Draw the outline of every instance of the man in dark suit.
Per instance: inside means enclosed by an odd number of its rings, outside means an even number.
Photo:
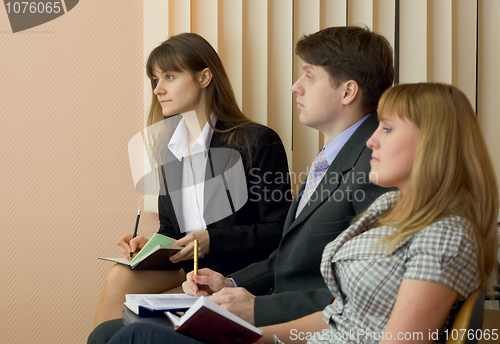
[[[364,211],[378,196],[387,191],[369,182],[371,151],[365,144],[378,125],[376,108],[382,92],[392,85],[394,73],[391,47],[385,38],[366,29],[355,27],[332,27],[301,38],[296,47],[296,52],[302,61],[303,74],[292,87],[300,113],[299,119],[302,123],[323,133],[325,141],[323,149],[313,163],[311,170],[319,170],[316,174],[310,172],[306,183],[302,186],[294,200],[288,213],[279,247],[267,260],[253,264],[230,275],[230,279],[206,269],[200,271],[198,276],[188,275],[183,287],[186,293],[200,295],[217,292],[211,299],[258,327],[289,321],[323,309],[334,300],[327,288],[320,273],[319,267],[324,246],[335,238],[348,227],[352,219]],[[321,180],[309,185],[313,178]]]
[[[279,247],[267,260],[253,264],[226,277],[209,269],[201,269],[195,277],[191,271],[183,285],[184,292],[194,295],[204,295],[213,294],[210,299],[258,327],[287,322],[321,310],[332,302],[333,298],[320,273],[320,263],[324,247],[348,227],[353,218],[360,214],[380,195],[387,191],[370,183],[368,176],[370,169],[371,150],[366,147],[366,142],[378,125],[376,110],[378,101],[384,90],[392,85],[394,75],[392,49],[385,38],[366,29],[355,27],[332,27],[301,38],[297,43],[296,52],[302,61],[303,74],[291,88],[297,96],[297,106],[300,110],[300,122],[319,131],[324,134],[324,146],[312,164],[306,183],[302,186],[289,209]],[[150,343],[163,342],[192,343],[191,339],[178,334],[165,327],[156,327],[145,324],[125,326],[109,343]]]

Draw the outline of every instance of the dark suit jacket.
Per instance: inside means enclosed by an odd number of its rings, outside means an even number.
[[[238,210],[227,217],[213,223],[209,217],[214,213],[214,208],[223,206],[206,195],[205,200],[204,216],[210,237],[210,253],[200,260],[199,267],[209,267],[224,274],[231,273],[247,266],[252,263],[264,260],[278,247],[284,223],[291,200],[289,178],[282,178],[282,183],[267,183],[271,180],[276,180],[276,176],[287,176],[288,168],[286,154],[279,136],[270,128],[257,124],[244,125],[252,150],[251,166],[247,164],[249,157],[245,152],[241,152],[246,175],[246,185],[239,185],[248,189],[248,201]],[[186,235],[181,232],[171,199],[172,187],[179,189],[181,184],[182,164],[175,158],[164,166],[168,186],[166,196],[159,196],[159,205],[160,233],[177,239]],[[226,143],[223,134],[214,131],[210,146],[212,165],[207,161],[205,179],[211,178],[213,173],[219,175],[230,168],[229,164],[233,164],[239,157],[238,151],[226,149],[232,147]],[[192,259],[181,264],[186,272],[191,271],[193,267]],[[237,155],[228,158],[226,153],[221,159],[221,151],[227,152],[231,151]],[[271,191],[276,195],[282,195],[281,199],[268,199]],[[217,121],[216,128],[225,129],[224,123]]]
[[[311,199],[295,220],[295,215],[299,198],[304,189],[304,184],[293,201],[288,213],[279,247],[267,260],[252,265],[231,275],[239,287],[244,287],[256,296],[254,306],[255,322],[256,326],[262,326],[290,321],[320,310],[333,301],[333,297],[327,287],[320,272],[320,264],[324,247],[348,227],[352,219],[361,213],[380,195],[387,191],[369,182],[368,175],[370,168],[371,150],[366,147],[366,142],[378,125],[377,115],[373,112],[361,125],[346,143],[330,166]]]

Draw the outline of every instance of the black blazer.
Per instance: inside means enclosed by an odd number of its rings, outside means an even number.
[[[377,115],[373,112],[361,125],[346,143],[330,166],[311,198],[312,202],[306,205],[295,220],[295,215],[299,198],[304,189],[304,184],[293,201],[287,216],[282,238],[278,249],[265,261],[251,265],[231,275],[239,287],[244,287],[255,295],[254,311],[256,327],[290,321],[323,309],[327,305],[333,302],[333,297],[327,287],[320,272],[320,264],[324,247],[348,227],[352,219],[361,213],[380,195],[388,191],[369,182],[368,175],[370,168],[371,150],[366,147],[366,142],[378,125]]]
[[[240,209],[228,216],[216,222],[211,223],[210,215],[214,213],[214,209],[222,205],[217,202],[206,198],[204,216],[210,237],[210,253],[200,260],[199,267],[209,267],[214,270],[226,274],[236,271],[247,266],[252,263],[264,260],[277,248],[281,237],[284,223],[291,199],[291,190],[288,175],[288,167],[286,155],[283,145],[278,135],[270,128],[257,124],[248,124],[243,127],[249,137],[252,149],[252,162],[250,167],[247,163],[247,156],[241,151],[246,177],[246,185],[239,185],[248,189],[248,200]],[[180,231],[179,223],[176,217],[171,197],[172,185],[181,185],[180,179],[172,181],[168,178],[180,178],[183,164],[176,159],[172,159],[172,163],[168,163],[164,168],[167,179],[167,195],[158,198],[160,226],[159,233],[178,239],[186,235]],[[232,147],[225,142],[224,135],[214,131],[210,145],[209,154],[214,159],[207,159],[206,174],[206,180],[212,177],[212,173],[219,175],[232,166],[226,166],[228,162],[232,163],[234,159],[226,159],[221,163],[221,151],[229,152]],[[193,267],[192,260],[180,263],[186,272],[191,271]],[[220,121],[216,123],[216,129],[225,129],[225,124]],[[232,150],[236,155],[238,159],[238,151]],[[270,194],[275,196],[272,200]]]

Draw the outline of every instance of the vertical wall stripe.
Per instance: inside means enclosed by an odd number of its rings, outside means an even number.
[[[242,49],[243,67],[242,80],[246,80],[242,85],[242,111],[255,121],[263,124],[267,124],[267,110],[268,106],[267,102],[268,88],[268,34],[268,0],[243,1],[243,26]],[[258,27],[254,24],[259,21]]]
[[[233,87],[236,99],[241,109],[242,102],[242,36],[243,38],[242,29],[242,0],[219,0],[218,7],[219,14],[218,27],[218,52],[225,67]]]
[[[168,18],[169,30],[169,36],[174,35],[185,32],[191,32],[191,0],[168,0],[169,14]],[[162,19],[165,20],[165,18]]]
[[[476,115],[477,117],[478,111],[478,101],[479,85],[478,87],[479,81],[479,5],[479,0],[476,0],[477,11],[476,14],[476,64],[475,69],[476,73],[475,82],[476,91],[475,96],[475,109]]]
[[[146,124],[146,114],[150,107],[152,94],[151,88],[151,84],[145,72],[144,68],[148,57],[151,51],[161,43],[167,39],[169,35],[169,21],[164,19],[169,17],[169,2],[162,0],[150,0],[143,3],[144,16],[143,33],[144,54],[143,63],[141,66],[143,68],[141,72],[144,77],[144,124]]]
[[[267,124],[279,134],[284,144],[287,153],[290,170],[292,170],[292,144],[293,122],[292,114],[294,105],[290,88],[293,82],[293,20],[293,1],[287,0],[270,0],[268,4],[269,31],[268,36],[268,87],[267,102],[268,106],[267,119]]]
[[[395,18],[394,41],[394,47],[393,45],[394,53],[394,70],[395,68],[394,84],[396,85],[400,83],[400,41],[401,37],[400,32],[401,28],[400,21],[400,12],[401,14],[400,5],[400,0],[395,0]]]
[[[370,27],[368,28],[373,29],[373,0],[350,0],[348,4],[349,8],[348,9],[348,25],[365,27],[364,26]]]
[[[218,48],[218,0],[191,0],[192,8],[192,17],[191,22],[192,32],[202,35],[213,47],[217,52]]]
[[[452,52],[453,30],[453,25],[454,21],[452,17],[453,0],[444,0],[440,1],[434,1],[429,3],[428,18],[428,29],[429,31],[427,44],[428,50],[428,57],[427,81],[450,83],[452,82],[452,69],[453,65],[452,60],[453,56]]]
[[[395,0],[373,0],[373,31],[374,31],[384,36],[388,41],[392,47],[394,47],[395,37]]]
[[[343,26],[347,25],[346,17],[347,9],[347,4],[346,0],[320,0],[320,28],[323,29],[328,27],[339,26]]]
[[[346,1],[346,5],[345,18],[346,25],[348,25],[349,19],[349,0],[344,0]]]
[[[453,3],[453,57],[452,64],[453,74],[451,83],[460,88],[467,96],[473,107],[475,109],[476,89],[475,81],[476,79],[476,49],[477,25],[476,21],[477,17],[477,2],[468,0],[455,0]]]
[[[500,1],[479,0],[478,5],[480,9],[478,22],[479,26],[478,73],[478,115],[493,162],[497,177],[497,181],[500,181],[500,156],[499,152],[500,142],[500,117],[498,114],[500,107],[499,84],[500,76],[500,41],[498,33],[498,18],[500,18]]]
[[[426,82],[427,76],[427,1],[400,0],[400,83],[415,82]]]

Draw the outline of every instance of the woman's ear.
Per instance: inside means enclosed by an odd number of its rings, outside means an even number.
[[[200,84],[201,88],[206,88],[210,83],[212,79],[212,74],[209,68],[206,68],[200,72],[199,77]]]

